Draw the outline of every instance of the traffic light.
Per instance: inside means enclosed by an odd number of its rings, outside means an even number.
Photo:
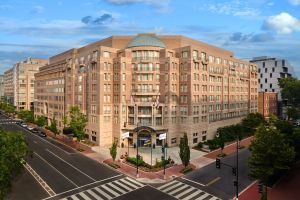
[[[233,166],[232,171],[232,173],[235,177],[237,174],[236,167],[235,169]]]
[[[221,168],[221,160],[218,158],[216,158],[216,168],[219,169]]]
[[[258,184],[258,191],[259,193],[263,193],[263,184],[264,183],[260,182]]]

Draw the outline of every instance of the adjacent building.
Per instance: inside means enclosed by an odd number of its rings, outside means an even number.
[[[278,100],[277,97],[278,93],[274,92],[259,92],[258,95],[258,112],[262,114],[265,118],[269,118],[272,115],[277,115],[278,110],[277,108],[277,104]]]
[[[278,104],[277,106],[278,110],[277,112],[279,117],[285,118],[285,115],[283,111],[284,103],[282,98],[281,97],[281,90],[279,85],[279,81],[281,78],[292,77],[296,78],[296,74],[295,73],[292,65],[285,59],[281,59],[272,57],[263,56],[261,57],[256,57],[254,58],[249,62],[254,63],[258,66],[259,80],[258,78],[259,84],[259,91],[262,92],[274,92],[278,93],[277,100],[278,98]]]
[[[1,101],[4,97],[4,75],[0,75],[0,99]]]
[[[38,72],[40,67],[48,63],[48,61],[43,59],[29,58],[25,60],[17,63],[10,69],[4,73],[4,95],[7,101],[15,106],[18,111],[24,109],[29,110],[33,109],[34,95],[34,74]]]
[[[259,80],[258,78],[259,84],[259,91],[262,92],[277,92],[278,94],[278,100],[281,101],[281,93],[280,95],[281,90],[279,86],[279,79],[288,77],[292,77],[296,78],[296,76],[292,65],[290,65],[288,61],[285,59],[280,59],[272,57],[263,56],[261,57],[256,57],[254,58],[249,62],[254,63],[258,66]]]
[[[170,146],[178,145],[184,132],[188,135],[190,146],[195,145],[199,142],[212,138],[219,127],[237,123],[250,112],[257,112],[258,88],[256,65],[242,60],[236,59],[232,52],[182,36],[173,36],[149,34],[141,34],[134,36],[113,36],[80,48],[72,49],[50,58],[48,65],[40,68],[40,72],[35,75],[36,82],[34,112],[36,116],[45,116],[50,120],[54,115],[61,130],[64,126],[65,119],[71,106],[78,105],[87,117],[86,138],[101,146],[108,146],[115,140],[121,145],[135,145],[144,146],[154,144],[158,146],[162,145],[162,141],[158,139],[161,133],[167,133],[166,143]],[[124,132],[129,132],[129,138],[123,140],[121,137]]]

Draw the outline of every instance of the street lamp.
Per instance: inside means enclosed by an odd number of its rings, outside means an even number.
[[[136,141],[137,146],[135,147],[137,147],[136,158],[136,163],[137,161],[136,166],[136,171],[137,169],[136,173],[136,177],[139,178],[138,163],[139,165],[138,160],[139,162],[138,148],[139,144],[138,146],[139,138],[139,126],[140,122],[137,122],[137,129],[136,127],[137,131],[136,130],[137,134],[137,143]]]

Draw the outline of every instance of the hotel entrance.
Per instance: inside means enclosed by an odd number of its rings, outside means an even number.
[[[150,132],[146,130],[141,130],[143,131],[139,132],[138,139],[138,146],[141,147],[151,147],[151,140],[152,142],[151,134]]]

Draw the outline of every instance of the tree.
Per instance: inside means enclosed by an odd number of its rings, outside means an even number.
[[[270,184],[289,169],[293,162],[295,157],[295,153],[294,148],[289,145],[284,136],[284,135],[279,132],[274,125],[270,123],[271,124],[265,125],[266,126],[261,125],[256,132],[254,139],[250,147],[251,153],[252,153],[249,159],[250,176],[255,179],[258,179],[262,181],[265,186]]]
[[[218,144],[221,149],[221,157],[223,155],[223,151],[225,144],[224,140],[222,135],[219,135],[218,140]]]
[[[300,80],[290,77],[288,77],[279,80],[279,85],[282,90],[281,89],[281,93],[282,99],[287,100],[287,103],[292,106],[295,107],[300,107]]]
[[[36,122],[36,123],[39,127],[43,127],[47,125],[47,119],[43,116],[38,116]]]
[[[186,133],[184,133],[184,135],[180,140],[179,148],[180,148],[179,156],[180,156],[182,163],[185,167],[185,169],[188,165],[190,160],[190,149],[188,143],[188,138]]]
[[[298,109],[296,107],[292,106],[293,107],[288,107],[286,111],[287,119],[288,120],[296,120],[300,118],[300,113]]]
[[[72,130],[74,134],[74,135],[77,139],[78,143],[79,142],[84,139],[85,135],[85,131],[84,130],[86,126],[87,120],[86,116],[81,112],[79,107],[77,106],[73,106],[70,108],[69,117],[69,126]]]
[[[53,117],[51,120],[51,124],[49,128],[49,130],[53,132],[55,134],[55,138],[58,133],[57,124],[54,114]]]
[[[9,191],[11,184],[11,180],[18,175],[21,171],[23,167],[22,163],[23,161],[27,156],[29,152],[27,143],[26,142],[24,135],[20,133],[12,133],[5,131],[2,129],[0,129],[0,185],[0,199],[3,199],[8,191]]]
[[[22,110],[18,111],[18,116],[26,122],[34,123],[34,115],[33,111],[29,110]]]
[[[114,163],[117,153],[117,146],[116,142],[113,142],[111,147],[110,150],[110,154],[113,160]]]
[[[252,113],[248,114],[246,118],[243,119],[241,124],[244,128],[246,133],[247,131],[249,134],[253,134],[255,131],[255,130],[260,124],[265,123],[265,120],[262,114],[258,113]]]

